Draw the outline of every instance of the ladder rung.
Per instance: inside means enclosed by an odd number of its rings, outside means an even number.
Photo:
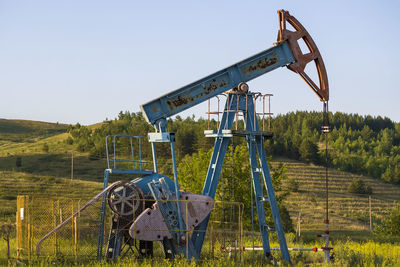
[[[275,227],[267,225],[264,225],[264,230],[271,231],[275,231],[276,230]]]
[[[258,198],[260,202],[262,201],[267,202],[269,202],[270,201],[268,197],[261,196],[259,197]]]

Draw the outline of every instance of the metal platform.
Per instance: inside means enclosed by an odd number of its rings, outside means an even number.
[[[221,135],[220,133],[219,135],[217,130],[205,130],[204,133],[206,137],[228,137],[239,136],[243,137],[251,135],[256,136],[260,136],[264,138],[265,139],[270,139],[274,136],[273,132],[259,131],[255,131],[237,130],[227,129],[222,131]]]

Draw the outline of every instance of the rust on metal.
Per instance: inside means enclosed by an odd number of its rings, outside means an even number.
[[[264,57],[253,62],[253,63],[242,68],[242,70],[244,73],[245,74],[250,74],[260,70],[263,70],[277,63],[280,59],[278,55],[274,53],[271,53]]]
[[[289,12],[284,10],[278,10],[279,18],[279,29],[277,41],[280,43],[287,41],[294,57],[297,61],[288,66],[289,69],[299,74],[319,97],[323,101],[329,101],[329,90],[327,74],[322,57],[315,43],[307,31],[297,19],[289,14]],[[316,85],[308,75],[304,71],[307,64],[312,61],[314,61],[319,78],[319,86]],[[303,54],[298,42],[299,39],[303,39],[305,43],[310,51],[310,53]],[[286,23],[287,21],[296,31],[291,31],[286,28]]]
[[[227,73],[222,74],[224,75],[219,76],[194,87],[190,90],[182,94],[177,95],[171,98],[166,101],[168,108],[172,111],[180,107],[188,104],[203,96],[214,92],[218,89],[226,86],[229,82],[229,77]]]
[[[173,105],[176,108],[183,105],[187,104],[189,101],[187,97],[182,97],[180,94],[178,97],[172,100],[168,100],[167,102],[169,106]]]

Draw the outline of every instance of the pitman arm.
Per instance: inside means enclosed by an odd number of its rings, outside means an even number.
[[[268,49],[217,72],[160,97],[145,104],[141,105],[141,109],[146,119],[159,131],[164,132],[166,125],[166,119],[185,110],[203,102],[217,95],[236,87],[242,82],[246,82],[271,71],[279,67],[288,66],[289,69],[297,73],[304,79],[323,102],[329,101],[329,93],[327,76],[323,61],[318,49],[310,36],[304,27],[292,16],[287,11],[279,10],[280,29],[278,35],[278,41],[276,45]],[[319,88],[304,71],[306,64],[312,61],[316,64],[319,77]],[[303,54],[297,41],[302,38],[310,50],[311,53]],[[292,25],[295,30],[294,32],[290,31],[286,28],[286,22]]]

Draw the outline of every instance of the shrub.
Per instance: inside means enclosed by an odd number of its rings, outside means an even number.
[[[347,190],[349,193],[358,194],[367,194],[371,195],[372,193],[372,189],[369,185],[365,185],[364,181],[360,178],[353,178],[352,182],[349,185]]]
[[[68,137],[65,141],[66,144],[71,145],[75,142],[74,141],[72,137],[70,136],[68,136]]]
[[[300,158],[302,161],[309,162],[317,162],[318,158],[318,147],[315,143],[308,139],[304,139],[301,143],[300,147],[299,148]]]
[[[286,189],[290,192],[298,192],[299,190],[299,183],[292,177],[287,180]]]
[[[4,239],[5,240],[7,244],[7,248],[6,252],[7,254],[7,258],[10,259],[10,239],[15,233],[15,224],[8,222],[2,222],[4,223],[0,223],[0,237]]]
[[[395,236],[400,237],[400,205],[396,205],[388,215],[383,220],[381,224],[376,227],[375,232],[377,234],[380,236],[388,236],[392,237]]]
[[[47,143],[44,143],[42,147],[42,151],[48,153],[49,151],[49,147]]]
[[[16,156],[16,167],[18,168],[22,166],[22,159],[19,155],[17,158]]]

